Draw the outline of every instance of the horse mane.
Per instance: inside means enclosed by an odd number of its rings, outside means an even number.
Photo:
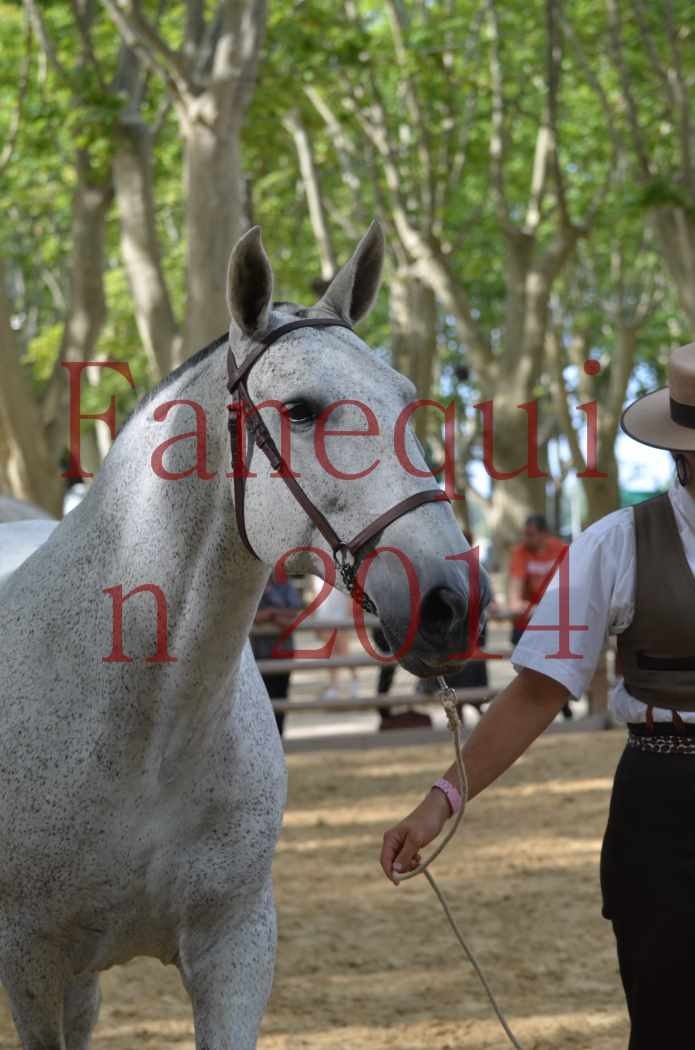
[[[227,342],[229,333],[225,332],[210,343],[190,356],[180,365],[166,376],[150,390],[146,392],[128,416],[118,434],[123,432],[132,420],[168,387],[172,383],[178,380],[188,372],[194,369]],[[304,316],[308,314],[306,310],[289,301],[274,301],[272,305],[273,309],[292,307],[289,312],[294,316]]]

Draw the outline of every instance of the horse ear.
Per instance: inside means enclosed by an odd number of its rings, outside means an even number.
[[[251,335],[267,327],[272,300],[273,284],[272,268],[262,243],[260,227],[254,226],[241,237],[231,253],[227,276],[227,301],[230,315],[244,333]]]
[[[350,259],[338,272],[316,306],[328,308],[352,324],[360,320],[370,309],[376,297],[379,287],[384,258],[384,236],[380,224],[374,220]]]

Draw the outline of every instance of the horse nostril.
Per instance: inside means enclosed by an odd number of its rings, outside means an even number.
[[[428,640],[439,643],[452,636],[465,637],[465,633],[468,609],[466,597],[445,586],[440,586],[431,589],[422,600],[420,612],[420,633]]]

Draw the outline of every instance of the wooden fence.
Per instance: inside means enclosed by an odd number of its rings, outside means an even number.
[[[379,693],[351,698],[329,699],[313,696],[296,696],[291,700],[273,700],[273,706],[276,711],[307,712],[337,712],[360,711],[407,706],[426,706],[438,703],[436,695],[415,691],[417,679],[412,677],[412,689]],[[361,653],[342,656],[281,658],[262,659],[257,662],[263,675],[301,671],[319,672],[333,668],[346,669],[373,668],[377,670],[386,664],[397,665],[393,660],[377,661],[364,648]],[[613,647],[609,646],[602,656],[588,692],[590,716],[606,713],[609,690],[615,675],[608,669],[612,663]],[[338,630],[355,630],[351,618],[318,623],[307,619],[297,626],[295,633]],[[458,699],[463,703],[479,704],[493,699],[499,690],[491,686],[483,688],[465,688],[456,690]],[[277,628],[263,625],[253,629],[253,635],[277,635]],[[513,651],[511,646],[503,648],[496,646],[494,651],[508,662]],[[504,611],[489,619],[496,621],[511,621],[514,616]],[[378,626],[379,620],[365,615],[365,628]]]

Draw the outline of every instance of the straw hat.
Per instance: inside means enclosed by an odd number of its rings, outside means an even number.
[[[621,426],[625,433],[637,441],[654,447],[675,451],[695,451],[695,342],[674,350],[670,357],[668,368],[668,386],[641,397],[624,410],[621,420]]]

